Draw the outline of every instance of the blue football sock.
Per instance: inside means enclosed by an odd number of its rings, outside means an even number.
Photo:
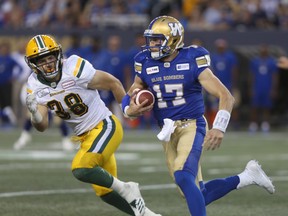
[[[196,216],[206,216],[205,202],[202,194],[195,182],[195,176],[191,173],[187,171],[179,170],[174,173],[176,183],[181,189],[184,194],[191,215]]]
[[[239,177],[237,176],[231,176],[233,177],[228,177],[224,179],[218,179],[212,180],[204,184],[204,188],[202,189],[202,193],[204,197],[205,201],[206,206],[207,205],[216,200],[224,196],[228,193],[236,188],[240,181]]]
[[[26,119],[24,123],[23,129],[28,132],[30,132],[32,128],[32,124],[30,118],[28,119]]]
[[[69,129],[67,125],[63,120],[60,125],[60,128],[61,134],[63,137],[67,137],[69,132]]]

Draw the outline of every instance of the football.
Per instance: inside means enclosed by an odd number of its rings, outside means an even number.
[[[153,93],[148,90],[138,90],[140,91],[136,92],[135,102],[138,106],[140,104],[147,99],[148,99],[148,102],[144,105],[146,106],[150,106],[148,105],[154,104],[155,100]]]

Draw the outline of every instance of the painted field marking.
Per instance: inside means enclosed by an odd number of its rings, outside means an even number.
[[[12,192],[0,193],[0,198],[8,198],[13,197],[28,196],[47,195],[65,194],[82,193],[93,192],[93,189],[85,189],[77,188],[75,189],[66,189],[52,190],[32,191],[26,191]],[[151,185],[141,186],[141,190],[158,190],[167,189],[176,188],[175,184],[159,184],[155,185]]]
[[[83,193],[91,192],[92,194],[93,190],[91,189],[85,189],[78,188],[74,189],[67,189],[51,190],[31,191],[8,192],[4,193],[0,193],[0,199],[3,198],[7,198],[25,196],[34,196],[51,195],[64,194]],[[157,184],[153,185],[149,185],[141,186],[141,190],[155,190],[172,189],[176,188],[176,184]],[[273,182],[279,182],[288,181],[288,176],[274,176],[270,178],[274,179],[273,180]]]

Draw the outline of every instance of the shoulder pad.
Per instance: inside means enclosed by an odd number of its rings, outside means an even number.
[[[203,47],[194,45],[192,45],[186,48],[190,50],[188,51],[191,52],[195,55],[194,56],[209,55],[210,55],[209,51]]]
[[[150,52],[148,50],[145,50],[141,51],[135,55],[134,60],[134,61],[138,62],[142,62],[150,56]]]
[[[150,52],[148,50],[144,50],[140,52],[135,55],[134,60],[134,68],[135,72],[138,72],[136,73],[141,74],[142,70],[142,64],[148,59],[148,55],[150,55]]]
[[[66,61],[69,65],[70,64],[76,63],[78,58],[82,58],[80,56],[76,55],[73,55],[69,56],[66,60]]]

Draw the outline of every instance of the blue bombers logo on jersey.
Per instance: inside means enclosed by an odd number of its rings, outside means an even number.
[[[159,67],[157,66],[153,66],[155,67],[150,67],[146,68],[146,70],[147,74],[152,74],[160,72],[159,71]]]
[[[184,63],[182,64],[178,64],[176,65],[176,69],[177,71],[188,70],[190,69],[190,67],[189,63]]]

